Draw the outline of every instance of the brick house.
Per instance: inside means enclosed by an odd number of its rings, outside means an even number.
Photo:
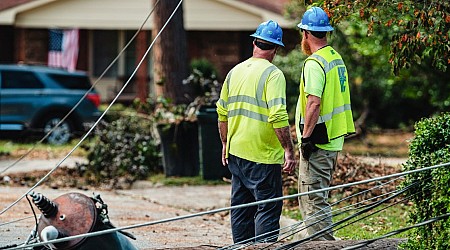
[[[8,63],[47,64],[49,40],[49,28],[79,28],[79,53],[76,69],[88,72],[94,82],[134,34],[152,8],[152,0],[133,0],[129,1],[113,0],[1,0],[0,5],[0,63]],[[183,2],[184,16],[184,26],[187,32],[188,59],[205,58],[218,68],[220,80],[237,63],[251,56],[252,49],[249,35],[253,33],[259,23],[271,19],[280,23],[284,30],[284,41],[287,50],[293,49],[298,42],[298,33],[293,22],[283,18],[283,7],[289,0],[187,0]],[[96,87],[100,93],[103,101],[110,101],[134,69],[138,52],[137,47],[148,47],[150,41],[144,46],[136,46],[136,40],[125,53],[100,81]],[[136,96],[135,88],[131,85],[122,97],[129,100]],[[152,67],[150,56],[147,80],[152,94]],[[144,27],[145,32],[151,33],[152,23],[151,18]]]

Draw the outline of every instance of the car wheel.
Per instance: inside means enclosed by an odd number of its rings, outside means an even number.
[[[59,125],[46,139],[46,140],[49,144],[60,145],[68,143],[72,135],[72,130],[70,122],[67,119]],[[61,120],[61,118],[57,117],[52,117],[54,118],[50,118],[44,122],[44,133],[46,134],[50,132],[52,128],[56,126]]]

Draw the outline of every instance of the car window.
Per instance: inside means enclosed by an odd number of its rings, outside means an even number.
[[[1,88],[5,89],[10,88],[16,88],[37,89],[44,88],[44,86],[40,81],[35,75],[34,73],[25,71],[5,70],[4,70],[0,72],[1,86]]]
[[[87,90],[91,88],[91,84],[89,79],[88,76],[80,75],[72,75],[54,74],[48,74],[48,76],[54,81],[65,88],[70,89],[76,89]]]

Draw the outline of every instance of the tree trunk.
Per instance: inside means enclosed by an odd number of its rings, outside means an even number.
[[[190,99],[185,94],[186,89],[182,82],[188,75],[186,35],[183,22],[183,10],[181,5],[156,41],[153,48],[154,78],[156,94],[170,99],[175,103],[186,103]],[[152,37],[155,38],[167,21],[175,9],[180,0],[161,0],[155,9],[154,16],[154,26],[152,30]]]
[[[148,83],[148,57],[142,63],[138,70],[135,78],[137,86],[137,97],[141,102],[145,102],[148,97],[149,88]],[[136,46],[136,66],[140,62],[145,53],[147,49],[147,40],[148,38],[147,31],[143,30],[137,35]]]

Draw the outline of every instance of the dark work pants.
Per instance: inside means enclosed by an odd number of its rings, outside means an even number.
[[[282,195],[282,181],[281,168],[280,164],[261,164],[252,162],[229,154],[228,163],[228,167],[232,175],[231,205],[234,206],[283,196]],[[233,239],[235,243],[242,243],[250,241],[276,242],[280,227],[279,223],[283,201],[276,201],[248,207],[231,210],[231,223]],[[262,236],[254,238],[259,235]]]

